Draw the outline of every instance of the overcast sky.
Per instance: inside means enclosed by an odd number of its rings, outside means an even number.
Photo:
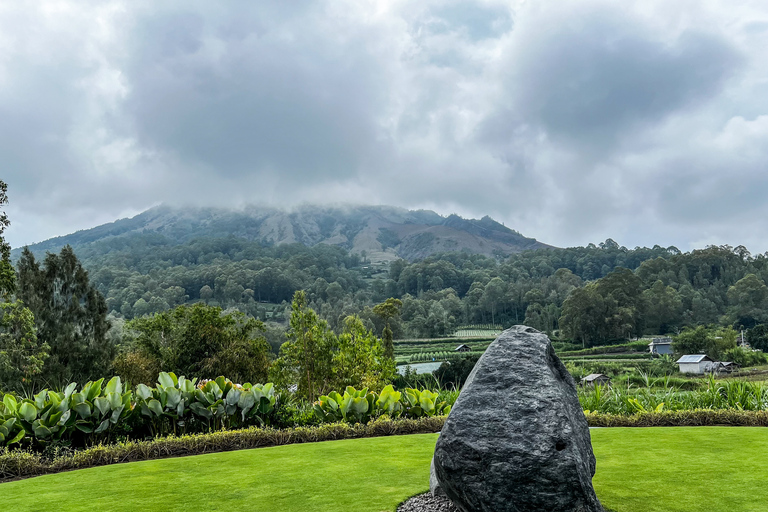
[[[715,244],[745,245],[754,253],[768,250],[768,39],[768,2],[731,0],[555,1],[361,1],[73,1],[0,2],[0,176],[9,186],[11,228],[5,234],[14,247],[133,215],[161,202],[227,206],[327,201],[399,205],[473,217],[489,215],[526,235],[557,246],[582,245],[611,237],[624,246],[674,245],[684,250]]]

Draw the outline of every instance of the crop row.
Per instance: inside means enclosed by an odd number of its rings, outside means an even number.
[[[703,410],[731,410],[768,411],[768,385],[761,382],[735,381],[716,381],[711,377],[705,390],[683,391],[671,387],[664,389],[641,388],[637,389],[622,386],[585,388],[579,390],[579,399],[582,407],[586,412],[619,415],[627,415],[650,412]]]

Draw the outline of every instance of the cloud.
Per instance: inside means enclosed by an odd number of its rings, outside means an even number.
[[[16,246],[131,215],[159,202],[228,205],[338,201],[382,203],[474,216],[491,215],[523,233],[555,245],[585,244],[611,237],[628,246],[662,244],[688,249],[704,243],[746,244],[752,251],[768,249],[762,237],[768,207],[760,199],[767,191],[768,82],[763,71],[768,45],[768,8],[761,2],[647,2],[627,4],[595,0],[543,2],[401,0],[241,3],[54,0],[36,3],[7,3],[0,7],[0,153],[11,200],[8,239]]]

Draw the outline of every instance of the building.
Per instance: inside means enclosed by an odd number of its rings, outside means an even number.
[[[611,379],[607,376],[603,374],[591,374],[581,379],[581,384],[585,386],[604,385],[610,385]]]
[[[713,365],[710,371],[714,373],[731,373],[736,372],[740,370],[740,365],[736,363],[732,362],[717,362],[713,364]]]
[[[708,371],[709,371],[714,362],[708,356],[701,354],[696,355],[684,355],[675,363],[679,365],[679,371],[682,373],[703,374]]]
[[[670,355],[673,353],[672,344],[672,339],[668,337],[662,337],[660,338],[653,338],[649,344],[648,343],[650,353],[657,355]]]
[[[472,349],[468,345],[464,344],[460,345],[455,349],[455,351],[460,352],[470,352]]]

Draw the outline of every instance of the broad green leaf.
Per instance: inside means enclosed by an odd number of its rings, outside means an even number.
[[[111,410],[114,410],[122,406],[122,397],[120,393],[114,392],[109,392],[106,397],[109,402]]]
[[[23,429],[18,432],[14,438],[7,442],[8,445],[14,444],[21,441],[25,435],[25,429],[24,431]]]
[[[110,418],[111,423],[116,424],[120,418],[121,413],[124,409],[122,405],[118,408],[113,410],[112,414]]]
[[[110,403],[108,399],[104,397],[98,397],[94,399],[94,406],[98,409],[102,416],[106,415],[110,410]]]
[[[71,416],[71,412],[72,411],[68,410],[63,412],[58,422],[59,427],[60,426],[64,426],[69,420]]]
[[[109,419],[105,419],[94,432],[94,433],[98,434],[104,431],[108,428],[110,423]]]
[[[122,385],[121,380],[119,376],[116,376],[109,380],[106,386],[105,391],[106,394],[113,393],[122,394]]]
[[[173,377],[172,379],[171,374],[165,372],[161,372],[158,377],[158,383],[164,387],[175,387],[175,383]]]
[[[74,392],[77,386],[77,382],[71,382],[65,389],[65,393],[64,391],[65,398],[69,398]]]
[[[90,426],[86,424],[79,424],[79,423],[75,425],[77,429],[83,432],[88,434],[93,433],[93,428]]]
[[[84,388],[83,393],[87,393],[85,398],[89,401],[93,401],[96,397],[101,395],[104,378],[102,378],[92,383],[90,387],[87,391]]]
[[[167,395],[166,402],[165,406],[170,409],[175,409],[178,405],[181,400],[181,393],[178,389],[174,388],[166,388]]]
[[[152,391],[149,387],[144,384],[139,384],[136,388],[136,392],[139,397],[143,400],[146,400],[153,396]]]
[[[37,409],[33,403],[27,402],[23,402],[19,408],[19,413],[26,421],[31,423],[36,419],[37,415]]]
[[[34,429],[34,433],[36,437],[39,437],[44,439],[51,436],[52,435],[52,431],[48,428],[42,425],[37,425]]]
[[[16,414],[18,407],[18,403],[15,398],[11,394],[6,394],[3,398],[3,403],[7,410],[9,414]]]
[[[36,405],[38,409],[43,409],[45,406],[47,399],[48,391],[49,390],[45,389],[33,397],[35,398],[35,405]]]
[[[149,408],[155,415],[160,416],[163,414],[163,408],[159,401],[154,399],[152,399],[147,404]]]
[[[88,403],[78,403],[73,408],[78,414],[82,419],[86,419],[90,417],[92,412],[91,407]]]

